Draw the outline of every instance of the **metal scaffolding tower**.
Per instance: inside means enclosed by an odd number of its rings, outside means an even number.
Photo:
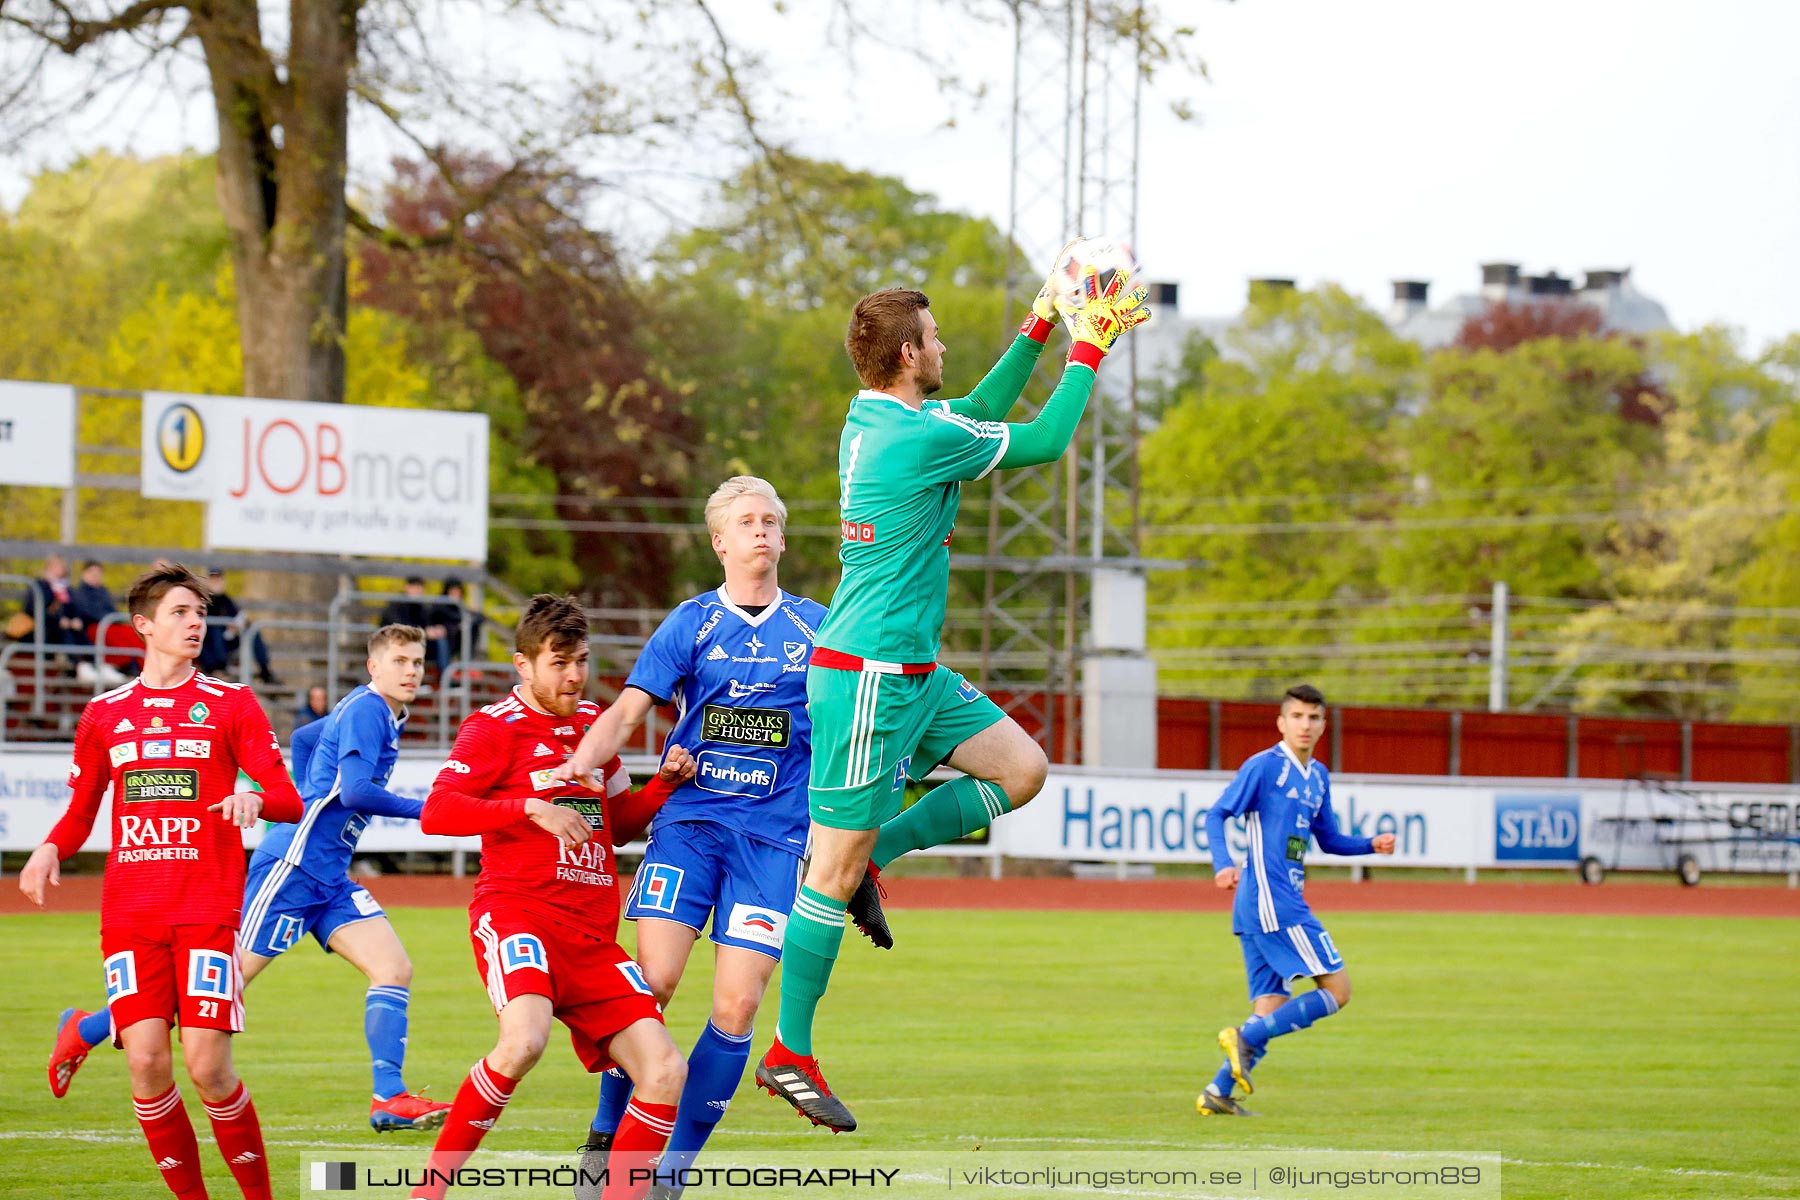
[[[1130,338],[1100,373],[1100,382],[1070,451],[1057,463],[996,473],[992,478],[986,554],[958,564],[980,568],[981,671],[985,688],[1038,736],[1055,761],[1079,761],[1079,727],[1074,714],[1089,571],[1103,560],[1135,560],[1139,551],[1137,472],[1137,376],[1135,346]],[[1102,0],[1013,0],[1014,55],[1008,236],[1019,252],[1009,264],[1007,288],[1015,326],[1057,250],[1078,234],[1136,237],[1142,61],[1141,9]],[[1039,407],[1056,375],[1055,359],[1026,392],[1027,406]]]

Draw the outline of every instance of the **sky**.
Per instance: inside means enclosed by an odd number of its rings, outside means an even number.
[[[1751,350],[1800,329],[1800,69],[1800,5],[1781,0],[1519,0],[1503,5],[1416,0],[1164,0],[1169,15],[1194,27],[1207,79],[1167,69],[1142,91],[1136,242],[1150,278],[1179,282],[1185,316],[1221,316],[1241,309],[1250,277],[1337,283],[1385,308],[1394,278],[1429,279],[1433,303],[1476,288],[1480,261],[1516,261],[1532,272],[1626,266],[1683,330],[1717,322],[1741,329]],[[850,54],[827,36],[824,0],[791,0],[786,18],[770,20],[763,5],[718,6],[733,31],[758,48],[783,95],[767,105],[769,132],[800,151],[895,175],[951,206],[1007,225],[1012,39],[1000,25],[949,24],[934,9],[895,2],[884,32],[916,55],[862,41]],[[17,204],[30,171],[98,146],[152,153],[212,146],[210,101],[198,93],[95,116],[80,128],[0,162],[0,203]],[[1036,189],[1021,243],[1055,248],[1060,204]],[[986,99],[945,98],[920,55],[987,84]],[[353,153],[366,176],[394,149],[368,124],[357,125]],[[482,55],[545,65],[546,46],[487,40]],[[1026,62],[1036,97],[1051,94],[1061,62],[1046,53]],[[1129,156],[1123,131],[1108,146],[1113,177]],[[1176,102],[1191,104],[1196,117],[1182,122],[1170,112]],[[1120,215],[1093,233],[1129,234]],[[678,212],[685,184],[668,182]]]

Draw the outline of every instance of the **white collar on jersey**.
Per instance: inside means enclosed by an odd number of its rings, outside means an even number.
[[[917,411],[913,406],[902,399],[889,393],[871,389],[863,389],[857,393],[855,399],[886,400],[900,405],[911,410]]]
[[[1310,780],[1312,762],[1302,764],[1284,740],[1278,743],[1278,748],[1300,772],[1304,779]]]
[[[733,602],[728,595],[725,585],[721,585],[716,592],[719,601],[725,608],[751,627],[758,627],[772,617],[775,613],[788,599],[787,594],[778,589],[777,598],[765,607],[761,613],[753,616]]]

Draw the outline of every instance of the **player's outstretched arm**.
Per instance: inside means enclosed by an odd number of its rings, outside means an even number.
[[[1051,278],[1047,278],[1009,349],[967,397],[949,402],[948,407],[958,415],[984,421],[1001,421],[1017,401],[1035,368],[1045,344],[1060,316],[1053,302],[1055,266]],[[1072,242],[1056,255],[1055,264],[1060,265]]]
[[[1084,412],[1095,383],[1095,371],[1071,358],[1059,383],[1036,417],[1029,423],[1012,423],[1008,425],[1009,441],[997,464],[1001,469],[1052,462],[1060,458],[1067,449]]]
[[[424,802],[397,794],[375,782],[373,765],[360,754],[345,754],[339,760],[340,797],[347,808],[365,814],[417,819],[423,810]]]
[[[1035,369],[1053,326],[1034,314],[1029,316],[1005,354],[966,397],[949,401],[947,406],[956,414],[984,421],[1001,420],[1015,405]]]
[[[526,797],[492,797],[488,794],[506,770],[506,741],[498,723],[479,712],[464,721],[448,758],[436,777],[419,817],[422,832],[455,836],[471,836],[499,830],[527,819]]]
[[[657,775],[637,789],[621,794],[616,802],[609,804],[610,823],[615,846],[622,845],[634,840],[645,832],[658,811],[674,791],[694,776],[696,765],[691,754],[678,744],[670,744]]]
[[[1105,292],[1098,291],[1097,278],[1090,272],[1086,285],[1088,297],[1084,305],[1068,315],[1073,343],[1061,381],[1034,421],[1010,426],[1009,442],[997,465],[1004,468],[1045,463],[1058,459],[1067,449],[1093,390],[1098,365],[1120,336],[1150,319],[1147,288],[1140,285],[1126,290],[1130,277],[1120,272]]]
[[[1348,835],[1341,832],[1327,792],[1312,823],[1312,835],[1323,853],[1344,856],[1366,855],[1376,853],[1393,853],[1394,839],[1393,834],[1383,834],[1373,838]],[[1384,841],[1387,849],[1381,848]]]
[[[584,735],[571,757],[553,769],[552,778],[565,782],[579,782],[591,775],[597,767],[615,757],[620,747],[642,724],[654,702],[653,698],[638,688],[625,686],[615,702],[604,710]]]
[[[417,819],[424,802],[395,794],[376,781],[375,774],[379,760],[392,734],[392,723],[385,703],[370,693],[348,706],[339,717],[337,770],[340,798],[346,807],[358,813]]]
[[[298,822],[304,816],[304,803],[290,776],[276,735],[254,693],[245,688],[238,693],[239,703],[231,735],[231,755],[246,774],[260,786],[261,793],[238,793],[226,799],[236,802],[234,812],[228,808],[221,814],[247,827],[258,818],[278,822]],[[242,819],[247,809],[249,820]]]

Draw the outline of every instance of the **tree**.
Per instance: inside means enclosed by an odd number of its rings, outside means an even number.
[[[1791,721],[1794,713],[1795,635],[1800,623],[1800,333],[1771,346],[1754,364],[1754,373],[1727,382],[1742,411],[1766,414],[1767,428],[1746,474],[1765,482],[1773,493],[1772,502],[1754,521],[1752,551],[1737,577],[1735,599],[1739,608],[1731,627],[1731,644],[1741,660],[1736,672],[1741,689],[1731,715],[1736,719]]]
[[[0,316],[17,335],[0,342],[0,377],[72,382],[89,388],[235,394],[244,390],[244,372],[226,235],[211,194],[211,159],[198,155],[146,160],[97,156],[37,177],[15,220],[0,226],[0,262],[17,266],[0,274]],[[518,454],[524,412],[515,387],[464,330],[438,328],[429,339],[399,317],[358,304],[359,283],[353,275],[347,329],[347,400],[357,403],[487,412],[491,419],[490,492],[497,494],[554,496],[556,483]],[[88,537],[128,545],[199,548],[200,506],[84,487],[78,493],[78,526]],[[500,529],[490,539],[489,566],[527,589],[571,586],[567,539],[555,531]],[[90,395],[83,401],[80,443],[135,452],[140,440],[140,406],[129,396]],[[45,489],[0,488],[13,536],[54,540],[59,532],[57,497]],[[80,462],[84,472],[116,473],[118,460],[90,454]]]
[[[506,200],[462,220],[457,194],[494,187],[501,165],[445,155],[449,176],[430,164],[400,163],[381,210],[387,228],[422,249],[396,249],[390,239],[364,239],[359,257],[369,302],[431,330],[472,333],[488,356],[511,378],[527,417],[510,431],[518,451],[553,477],[558,494],[597,502],[565,515],[574,522],[575,582],[600,604],[660,604],[667,598],[674,555],[668,539],[642,526],[660,513],[637,507],[639,498],[658,498],[673,509],[687,490],[697,435],[696,421],[664,382],[652,374],[638,330],[643,289],[622,274],[611,241],[563,215],[580,207],[581,183],[565,174],[515,178]],[[598,517],[629,528],[592,528]],[[622,498],[625,509],[610,513],[606,504]],[[460,219],[454,238],[443,236]]]
[[[1267,691],[1274,681],[1304,673],[1330,688],[1333,678],[1317,674],[1316,645],[1348,634],[1356,600],[1376,593],[1377,547],[1358,527],[1377,522],[1397,506],[1396,426],[1419,387],[1419,348],[1395,336],[1378,316],[1335,285],[1312,291],[1259,289],[1241,323],[1225,334],[1217,354],[1191,347],[1156,427],[1140,445],[1146,557],[1184,561],[1185,570],[1151,574],[1152,646],[1162,660],[1166,688],[1186,675],[1189,688],[1213,694]],[[1294,605],[1309,606],[1307,620],[1295,620]]]
[[[773,147],[758,118],[764,83],[751,55],[731,37],[712,0],[613,0],[604,6],[552,0],[529,5],[469,0],[439,8],[348,0],[290,0],[284,22],[254,0],[15,0],[0,7],[0,75],[8,79],[2,102],[14,143],[62,124],[119,78],[143,85],[152,65],[166,63],[178,79],[184,51],[197,46],[217,118],[218,202],[230,240],[247,392],[279,399],[342,400],[345,374],[343,337],[348,307],[346,232],[352,223],[373,227],[346,194],[350,114],[356,104],[435,162],[446,125],[484,136],[502,167],[482,190],[457,193],[459,219],[508,196],[517,175],[593,155],[617,162],[629,148],[675,143],[684,151],[725,141],[760,154]],[[605,54],[610,74],[575,70],[565,79],[512,62],[490,72],[469,56],[452,64],[439,44],[475,34],[488,19],[503,24],[515,45],[528,33],[552,39],[575,59],[585,50]],[[1191,32],[1146,6],[1116,0],[1096,5],[1098,27],[1141,43],[1147,68],[1168,64],[1197,69],[1186,48]],[[829,13],[845,36],[875,40],[892,12],[876,0],[832,0]],[[47,66],[60,55],[87,64],[94,82],[56,96]],[[989,13],[983,0],[942,0],[944,15],[963,20]]]

